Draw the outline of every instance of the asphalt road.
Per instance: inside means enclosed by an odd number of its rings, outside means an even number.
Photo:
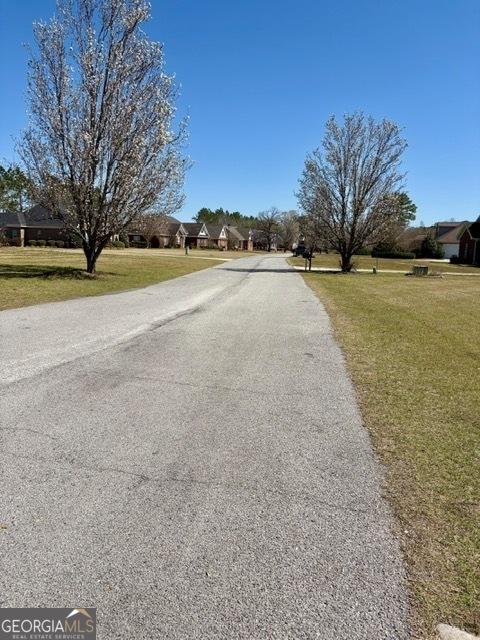
[[[403,640],[407,635],[404,572],[397,543],[391,532],[391,518],[381,495],[381,473],[362,424],[341,353],[332,336],[327,315],[317,298],[282,257],[254,257],[232,262],[142,290],[1,312],[0,461],[0,599],[2,606],[97,606],[98,639],[246,639]]]

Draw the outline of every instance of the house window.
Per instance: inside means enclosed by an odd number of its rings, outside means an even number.
[[[12,229],[11,235],[13,239],[14,238],[18,236],[18,230],[16,229]]]

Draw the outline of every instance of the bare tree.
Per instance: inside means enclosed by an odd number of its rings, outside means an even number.
[[[280,236],[285,249],[292,249],[292,245],[297,242],[298,242],[300,233],[299,225],[298,214],[295,210],[291,210],[282,213],[280,221]]]
[[[353,269],[352,256],[363,247],[381,242],[388,234],[392,223],[396,222],[401,212],[393,195],[398,191],[404,177],[399,171],[401,156],[407,145],[396,124],[387,120],[377,121],[361,114],[345,115],[343,124],[339,124],[333,116],[328,120],[322,146],[307,157],[300,183],[298,199],[305,213],[313,222],[324,243],[338,251],[341,257],[341,268],[345,273]]]
[[[57,15],[47,23],[39,22],[34,25],[36,47],[29,64],[28,96],[32,118],[20,146],[23,159],[35,188],[35,198],[64,221],[66,228],[81,237],[89,272],[94,272],[98,257],[113,234],[120,233],[146,211],[165,208],[165,203],[178,202],[186,164],[180,153],[185,131],[184,122],[175,133],[173,126],[177,91],[172,78],[165,73],[162,45],[149,40],[140,27],[150,17],[149,4],[144,0],[57,0]]]
[[[267,247],[267,250],[270,252],[276,240],[280,230],[280,221],[281,213],[275,206],[267,210],[259,213],[257,220],[256,227]]]

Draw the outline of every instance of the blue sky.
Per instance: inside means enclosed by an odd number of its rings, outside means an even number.
[[[180,113],[190,116],[190,138],[188,152],[195,164],[186,178],[187,201],[180,217],[187,221],[201,206],[226,208],[252,214],[274,205],[282,209],[296,208],[294,193],[306,153],[319,145],[327,116],[361,109],[377,117],[387,116],[401,124],[410,145],[405,156],[408,190],[419,209],[417,219],[428,223],[442,218],[473,219],[480,214],[480,6],[479,0],[245,0],[236,3],[221,0],[152,0],[153,18],[146,30],[155,39],[164,42],[168,70],[175,73],[181,88]],[[21,43],[31,41],[31,22],[36,18],[46,18],[53,12],[54,0],[1,0],[0,48],[2,98],[0,102],[0,160],[15,160],[13,139],[25,124],[24,96],[27,54]]]

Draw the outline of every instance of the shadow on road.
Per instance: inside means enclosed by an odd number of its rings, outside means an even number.
[[[250,268],[228,267],[217,267],[217,269],[229,271],[243,272],[248,273],[260,273],[264,272],[281,274],[282,273],[296,273],[295,269],[291,268],[273,269],[275,268],[270,269],[266,268]]]

